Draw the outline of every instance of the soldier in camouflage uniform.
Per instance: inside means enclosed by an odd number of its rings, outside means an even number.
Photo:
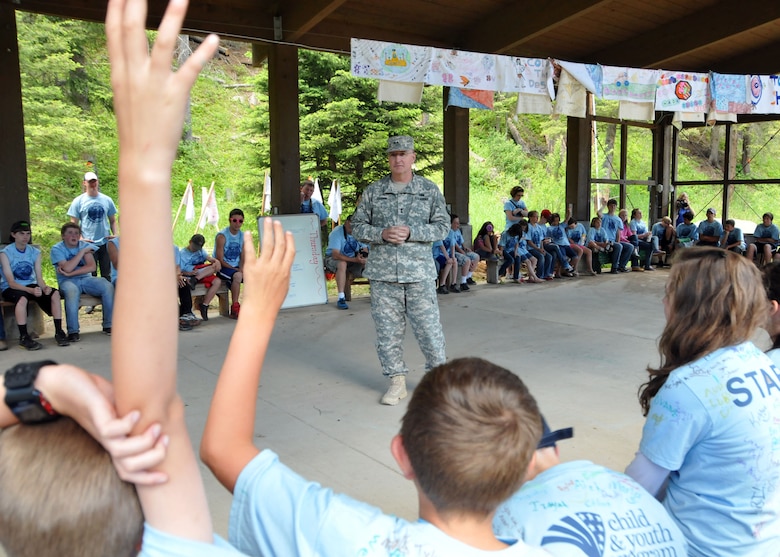
[[[391,384],[381,400],[382,404],[395,405],[407,395],[405,379],[408,369],[403,359],[403,342],[407,317],[426,361],[427,370],[445,361],[445,345],[435,289],[436,268],[431,255],[431,242],[445,238],[450,230],[450,220],[442,194],[434,183],[413,173],[412,166],[416,158],[413,140],[410,136],[394,136],[389,139],[388,155],[391,174],[367,187],[353,217],[353,233],[355,237],[370,244],[370,253],[363,275],[370,280],[372,314],[377,333],[377,351],[384,375],[390,378]]]

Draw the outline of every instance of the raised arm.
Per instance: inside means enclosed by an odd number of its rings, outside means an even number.
[[[223,486],[232,492],[240,472],[259,452],[254,443],[254,429],[258,388],[264,360],[277,315],[289,288],[290,270],[295,254],[293,234],[283,232],[281,224],[265,217],[263,224],[262,250],[259,259],[255,255],[251,234],[247,232],[244,237],[244,296],[241,310],[215,390],[200,448],[201,457]]]
[[[145,29],[147,0],[110,0],[107,8],[106,29],[120,148],[119,179],[124,234],[119,259],[123,271],[123,286],[117,288],[112,343],[112,361],[117,409],[120,415],[139,409],[142,418],[133,431],[139,431],[157,421],[170,439],[168,454],[159,469],[170,477],[168,483],[157,486],[138,486],[138,492],[147,523],[157,529],[180,537],[212,542],[213,535],[204,489],[185,425],[183,404],[176,392],[177,335],[175,273],[172,252],[170,197],[171,168],[182,131],[185,107],[190,90],[200,70],[214,54],[219,40],[211,35],[175,74],[171,70],[173,52],[187,5],[187,0],[171,0],[160,25],[156,42],[149,55]],[[151,260],[156,262],[158,274],[162,279],[152,288],[143,288],[148,278],[142,266],[132,264],[133,260]],[[159,235],[151,243],[148,237],[150,222]]]

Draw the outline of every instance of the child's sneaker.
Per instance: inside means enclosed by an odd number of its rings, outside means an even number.
[[[340,298],[337,302],[337,308],[342,310],[346,310],[349,309],[345,299],[344,298]]]
[[[33,351],[38,350],[42,348],[41,344],[34,340],[28,335],[25,335],[19,338],[19,346],[28,350]]]
[[[60,331],[55,333],[55,340],[58,346],[68,346],[71,344],[70,343],[65,332],[64,331]]]
[[[234,302],[231,307],[230,312],[230,317],[234,319],[238,319],[238,317],[240,310],[240,303],[236,302]]]
[[[201,315],[202,320],[204,321],[208,321],[208,312],[209,306],[206,304],[202,304],[202,302],[199,306],[199,311]]]

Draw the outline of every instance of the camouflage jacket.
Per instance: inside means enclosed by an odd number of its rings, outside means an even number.
[[[437,185],[425,178],[415,175],[403,191],[396,193],[389,175],[366,187],[352,220],[354,237],[370,244],[370,253],[364,273],[367,278],[380,281],[404,283],[435,280],[436,272],[431,249],[432,242],[446,237],[450,229],[450,220],[443,196]],[[384,242],[381,235],[384,228],[403,224],[410,228],[410,237],[404,244],[398,245]]]

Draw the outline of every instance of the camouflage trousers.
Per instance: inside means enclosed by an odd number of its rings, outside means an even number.
[[[376,348],[384,376],[405,375],[409,372],[403,357],[403,345],[407,317],[426,361],[426,370],[445,362],[445,341],[439,315],[439,310],[434,280],[412,283],[395,283],[371,280],[371,309],[377,335]]]

